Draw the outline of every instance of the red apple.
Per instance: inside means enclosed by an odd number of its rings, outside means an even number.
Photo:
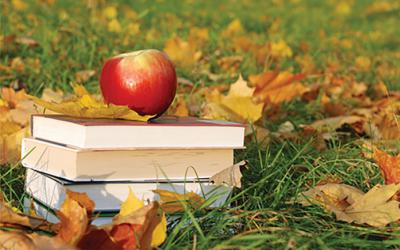
[[[177,79],[175,69],[173,64],[165,53],[154,49],[148,49],[122,54],[107,60],[103,67],[100,79],[100,86],[105,102],[117,105],[125,105],[142,115],[160,115],[165,112],[173,100],[176,92],[177,84]]]

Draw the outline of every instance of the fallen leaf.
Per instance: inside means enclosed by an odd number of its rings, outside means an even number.
[[[400,154],[396,156],[392,156],[383,151],[380,150],[376,148],[373,150],[373,154],[372,156],[373,158],[377,163],[385,180],[386,185],[387,184],[393,184],[391,183],[399,184],[400,182]]]
[[[72,191],[68,189],[66,191],[67,196],[71,199],[77,201],[80,206],[84,208],[87,212],[88,219],[89,217],[90,219],[92,215],[95,207],[95,204],[89,197],[86,193],[81,193]]]
[[[164,212],[170,213],[183,212],[188,208],[198,209],[200,207],[204,204],[205,200],[197,194],[193,192],[183,193],[185,194],[180,194],[173,192],[170,191],[157,189],[152,191],[160,196],[161,209],[162,208]]]
[[[61,102],[64,100],[64,93],[60,89],[54,90],[50,88],[45,88],[42,93],[41,98],[43,101],[50,102],[60,103]]]
[[[284,40],[280,40],[276,42],[272,42],[270,45],[270,52],[272,57],[279,58],[292,57],[293,53],[291,49]]]
[[[210,179],[214,184],[219,185],[223,185],[223,184],[234,187],[241,188],[241,180],[242,176],[241,169],[242,167],[246,167],[248,163],[247,161],[242,161],[221,171],[211,177],[210,178]]]
[[[176,96],[173,103],[168,110],[167,114],[170,115],[182,117],[186,117],[189,116],[189,109],[183,95],[176,95]]]
[[[225,29],[225,30],[222,31],[222,36],[224,37],[231,38],[231,36],[239,34],[244,32],[244,29],[240,20],[240,19],[235,18],[237,19],[232,20]]]
[[[382,186],[378,185],[374,187],[365,194],[357,188],[344,184],[327,184],[323,185],[317,186],[301,194],[299,201],[302,205],[307,206],[317,203],[325,207],[327,211],[335,213],[337,219],[343,221],[350,223],[365,224],[375,227],[382,227],[392,222],[397,222],[400,218],[400,202],[392,199],[400,189],[400,184],[392,184]]]
[[[194,66],[194,64],[198,62],[202,55],[202,52],[194,44],[175,36],[167,40],[165,43],[164,51],[166,52],[173,62],[177,64],[180,67],[185,68],[189,68]]]
[[[345,124],[347,124],[351,125],[359,123],[364,124],[365,122],[364,118],[360,116],[338,116],[336,117],[332,117],[320,120],[318,120],[309,125],[312,128],[322,133],[327,133],[332,132],[338,129],[344,125]]]
[[[78,84],[79,83],[83,83],[87,81],[93,76],[95,75],[96,71],[94,70],[83,70],[75,73],[75,78]]]
[[[48,231],[54,231],[58,230],[58,226],[48,222],[44,219],[39,217],[33,216],[29,216],[19,213],[15,212],[12,208],[7,205],[2,198],[0,201],[0,226],[8,226],[13,228],[32,229],[34,230],[37,229]]]
[[[21,143],[23,138],[29,136],[30,132],[29,128],[21,128],[18,124],[14,123],[6,122],[0,122],[0,132],[1,130],[0,139],[0,164],[12,163],[16,163],[20,159],[21,155]],[[14,128],[18,128],[15,132],[7,133],[7,125],[3,126],[6,124],[13,124]]]
[[[25,90],[21,90],[17,92],[12,88],[8,88],[4,87],[1,90],[1,97],[7,104],[9,108],[13,109],[17,106],[19,102],[26,100],[27,100],[27,96]]]
[[[74,247],[66,244],[60,241],[53,237],[46,236],[33,233],[32,234],[21,232],[14,232],[0,231],[0,246],[4,249],[9,249],[30,250],[43,249],[66,250],[78,250]]]
[[[59,103],[48,102],[33,96],[29,96],[36,104],[52,111],[58,113],[75,117],[90,118],[104,118],[121,119],[141,121],[145,121],[149,120],[153,116],[142,116],[138,114],[134,111],[130,109],[126,106],[119,106],[110,104],[108,105],[102,102],[95,99],[89,95],[85,95],[74,101],[67,101]]]
[[[302,74],[293,74],[286,71],[281,72],[266,72],[258,75],[254,75],[249,77],[251,83],[256,86],[254,96],[259,102],[263,102],[267,105],[271,104],[274,105],[293,100],[295,98],[300,96],[307,91],[306,87],[298,81],[306,77]]]
[[[56,237],[67,243],[71,245],[76,245],[85,234],[89,226],[90,219],[88,216],[88,212],[85,206],[81,205],[79,200],[83,197],[73,192],[67,192],[67,196],[60,208],[60,210],[56,212],[57,215],[60,220],[60,229]],[[91,205],[88,206],[91,207]]]
[[[136,197],[130,188],[129,191],[128,198],[121,204],[121,208],[118,216],[125,217],[143,207],[144,207],[144,202]],[[161,217],[161,221],[156,227],[152,235],[151,245],[152,247],[156,247],[160,245],[165,241],[167,234],[167,222],[166,217],[164,212]]]
[[[240,75],[238,79],[235,83],[231,84],[229,91],[227,95],[221,95],[218,91],[214,90],[208,97],[208,102],[205,108],[205,118],[230,120],[234,121],[243,122],[247,121],[252,122],[259,120],[262,116],[263,104],[259,103],[260,104],[255,103],[252,99],[253,98],[254,88],[247,87],[247,82],[243,80],[243,79]]]
[[[362,56],[360,56],[355,59],[355,66],[358,70],[363,71],[368,71],[370,69],[371,65],[371,61],[368,57]]]
[[[137,245],[139,249],[150,249],[153,242],[153,236],[156,228],[162,220],[162,216],[159,212],[159,206],[158,202],[151,202],[150,204],[138,209],[131,213],[125,216],[116,215],[113,219],[113,224],[105,227],[106,230],[109,230],[111,236],[116,243],[122,244],[122,249],[136,249]]]

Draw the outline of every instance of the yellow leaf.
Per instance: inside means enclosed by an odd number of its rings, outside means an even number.
[[[122,29],[120,24],[118,20],[116,19],[111,19],[109,22],[107,28],[108,26],[108,31],[112,32],[117,33],[121,32]]]
[[[371,65],[371,60],[367,57],[364,56],[360,56],[355,59],[355,67],[360,70],[363,71],[368,71],[370,69]]]
[[[163,212],[162,216],[161,221],[156,227],[153,232],[152,236],[151,245],[153,247],[157,247],[161,245],[165,240],[167,236],[167,221],[165,213]]]
[[[230,90],[226,96],[220,94],[218,91],[214,90],[211,94],[207,96],[208,103],[205,108],[205,118],[230,120],[234,121],[243,122],[247,121],[254,122],[261,118],[264,104],[260,103],[255,103],[253,100],[253,94],[256,88],[251,88],[247,86],[247,82],[243,80],[241,76],[239,76],[238,80],[230,86]]]
[[[21,147],[21,143],[23,138],[29,136],[30,131],[29,128],[20,128],[18,124],[18,126],[10,125],[2,126],[5,124],[2,122],[0,122],[0,131],[2,131],[0,135],[0,164],[10,163],[9,162],[13,163],[17,162],[20,158],[21,150],[20,152]]]
[[[27,8],[27,4],[22,0],[12,0],[12,4],[15,9],[18,10],[25,10]]]
[[[127,199],[121,204],[121,208],[119,214],[121,216],[126,216],[131,213],[142,207],[144,207],[144,202],[136,197],[136,196],[131,189],[130,187],[129,189],[129,193]]]
[[[225,37],[229,37],[236,34],[242,33],[244,30],[240,20],[238,19],[234,19],[234,20],[230,22],[226,29],[222,32],[222,35]]]
[[[84,95],[76,100],[57,103],[49,102],[45,101],[33,96],[29,96],[36,104],[52,111],[58,113],[75,117],[88,118],[99,118],[120,119],[142,121],[146,121],[153,116],[142,116],[138,114],[134,111],[130,109],[126,106],[108,105],[102,102],[97,100],[89,95]]]
[[[284,40],[280,40],[277,42],[273,42],[270,44],[271,54],[274,57],[281,58],[290,57],[288,58],[292,57],[292,53],[293,54],[291,49]]]
[[[165,45],[164,50],[168,55],[172,61],[181,67],[185,67],[187,68],[191,67],[201,58],[202,54],[200,50],[198,50],[194,44],[184,40],[178,37],[173,37],[169,39],[165,42]]]
[[[115,19],[113,18],[117,17],[117,10],[115,6],[108,6],[104,8],[102,12],[105,17],[109,19]]]
[[[205,201],[204,199],[197,194],[193,192],[186,193],[182,194],[175,193],[170,191],[157,189],[152,191],[154,192],[160,196],[160,200],[161,206],[164,211],[168,213],[172,213],[181,212],[185,211],[185,207],[190,207],[196,209],[200,207]]]

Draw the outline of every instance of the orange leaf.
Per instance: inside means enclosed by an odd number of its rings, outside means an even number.
[[[380,149],[375,149],[373,155],[373,157],[377,163],[381,170],[381,172],[385,180],[385,183],[388,184],[396,183],[396,184],[400,183],[400,154],[396,156],[392,156],[383,151],[379,150]]]
[[[254,95],[258,100],[267,104],[279,104],[283,102],[291,101],[296,97],[301,96],[307,89],[304,85],[299,82],[297,82],[306,76],[303,74],[293,74],[289,72],[285,71],[283,72],[266,72],[259,75],[253,76],[250,77],[250,80],[256,87]]]
[[[63,241],[72,245],[76,245],[86,232],[88,228],[89,224],[88,212],[86,208],[80,204],[83,196],[72,192],[67,192],[67,196],[59,211],[56,212],[60,220],[60,230],[56,236]]]

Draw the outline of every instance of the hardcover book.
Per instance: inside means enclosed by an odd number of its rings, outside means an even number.
[[[221,185],[216,185],[206,180],[194,182],[195,181],[187,182],[183,181],[179,182],[91,182],[72,182],[60,178],[35,171],[31,169],[27,169],[26,176],[25,190],[27,194],[48,207],[52,209],[59,209],[66,196],[66,188],[76,192],[85,192],[95,203],[95,211],[110,212],[118,212],[123,201],[128,197],[130,188],[139,199],[146,201],[158,200],[160,198],[151,190],[165,190],[175,192],[181,194],[189,192],[193,192],[206,199],[212,200],[212,207],[217,207],[224,204],[231,192],[232,188]]]
[[[191,117],[176,117],[166,116],[147,122],[142,122],[111,119],[90,119],[76,118],[59,115],[33,115],[31,123],[32,135],[33,137],[80,148],[91,149],[109,149],[113,150],[117,149],[138,148],[243,148],[244,144],[244,134],[245,128],[242,124],[230,122],[202,119]]]
[[[221,148],[215,149],[163,149],[99,150],[89,150],[69,147],[62,145],[31,138],[24,138],[22,144],[22,164],[26,167],[74,181],[134,180],[147,181],[196,179],[199,178],[207,178],[232,165],[234,160],[233,149],[225,149]]]

